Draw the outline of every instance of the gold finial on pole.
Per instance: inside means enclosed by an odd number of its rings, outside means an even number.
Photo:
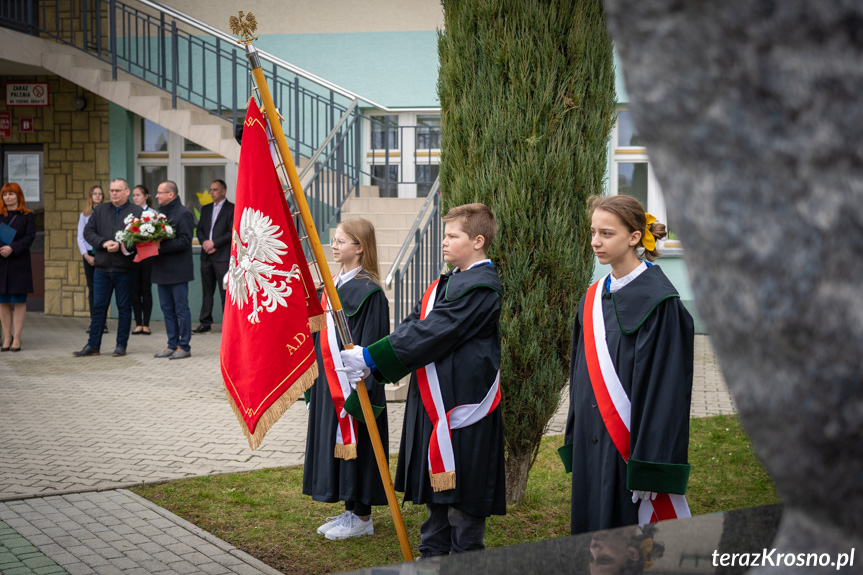
[[[244,11],[239,11],[238,17],[230,16],[229,23],[231,31],[234,35],[240,35],[239,43],[248,45],[259,38],[253,35],[257,28],[257,22],[254,14],[250,12],[244,16]]]

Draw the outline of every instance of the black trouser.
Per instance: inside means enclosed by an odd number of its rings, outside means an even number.
[[[420,526],[421,542],[418,548],[423,557],[429,557],[484,549],[484,537],[486,522],[486,518],[468,514],[448,505],[431,503],[426,503],[429,516]]]
[[[134,317],[136,326],[149,326],[153,303],[151,276],[152,261],[149,259],[144,259],[139,265],[137,276],[133,284],[132,295],[132,304]]]
[[[217,287],[220,294],[223,312],[226,300],[226,292],[223,285],[223,279],[228,270],[229,266],[229,262],[217,262],[211,257],[205,260],[202,257],[200,268],[201,272],[203,296],[202,301],[202,305],[199,319],[202,326],[210,326],[213,322],[213,318],[212,314],[214,299],[214,291]]]
[[[346,511],[352,511],[356,516],[362,517],[371,515],[372,509],[371,505],[368,505],[361,502],[349,501],[345,501],[345,507]]]
[[[92,319],[94,307],[94,278],[95,266],[91,266],[83,256],[82,258],[88,293],[89,311]]]

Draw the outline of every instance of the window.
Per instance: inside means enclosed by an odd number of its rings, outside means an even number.
[[[168,173],[167,166],[142,166],[142,182],[147,188],[150,194],[151,199],[155,202],[155,194],[160,183],[168,179]]]
[[[195,214],[196,220],[200,219],[200,210],[202,206],[198,194],[203,192],[209,198],[209,189],[211,182],[217,179],[225,180],[225,165],[184,165],[184,189],[185,193],[183,200],[184,205]]]
[[[228,186],[228,196],[232,198],[236,179],[237,165],[216,153],[144,118],[140,118],[137,125],[139,147],[137,155],[137,172],[136,181],[130,184],[143,183],[150,191],[151,197],[155,199],[155,193],[160,183],[167,180],[175,181],[178,185],[181,201],[199,219],[201,205],[198,194],[208,192],[210,183],[216,179],[225,180]]]
[[[610,194],[624,194],[637,198],[646,211],[657,217],[659,221],[667,225],[669,232],[669,239],[673,239],[673,228],[660,186],[655,177],[647,152],[629,111],[619,109],[616,122],[612,135],[612,152]]]
[[[399,127],[398,116],[392,115],[386,116],[374,116],[372,121],[371,132],[371,148],[375,150],[397,150],[399,147]]]
[[[440,149],[441,141],[440,116],[417,116],[416,141],[416,149],[421,150]]]
[[[371,165],[371,185],[377,186],[381,197],[398,197],[398,176],[399,168],[398,164],[390,164],[387,169],[387,165]]]
[[[366,140],[364,144],[365,158],[363,170],[367,177],[363,182],[377,187],[380,197],[393,197],[410,198],[427,196],[437,176],[439,169],[441,138],[440,114],[433,111],[407,111],[389,115],[369,115]]]
[[[430,191],[439,172],[439,164],[418,164],[416,167],[417,191],[417,197],[426,197]]]
[[[165,128],[147,120],[144,120],[141,132],[142,139],[141,144],[141,151],[146,152],[168,152],[168,141],[169,131]]]

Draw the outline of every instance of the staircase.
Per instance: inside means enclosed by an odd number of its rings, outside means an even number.
[[[405,239],[426,198],[390,198],[368,197],[377,192],[377,186],[361,186],[360,197],[352,197],[343,205],[342,220],[363,217],[371,221],[375,228],[381,274],[385,277]],[[401,382],[386,386],[388,401],[402,401],[406,399],[409,378],[404,378]],[[390,332],[394,329],[395,322],[394,289],[385,287],[385,293],[390,305]],[[338,265],[333,261],[331,247],[325,244],[324,249],[330,269],[333,274],[337,273]]]
[[[228,120],[209,113],[199,107],[181,100],[177,101],[177,106],[173,109],[171,94],[121,70],[117,71],[117,80],[113,79],[111,65],[86,54],[71,46],[14,31],[7,28],[0,28],[0,58],[42,68],[83,88],[174,132],[235,162],[239,161],[239,145],[234,138],[233,127]]]

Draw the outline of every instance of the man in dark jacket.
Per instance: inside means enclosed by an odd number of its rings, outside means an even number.
[[[178,187],[174,181],[165,181],[158,186],[156,195],[160,212],[167,216],[175,232],[175,238],[162,241],[159,247],[159,255],[153,259],[151,275],[152,283],[157,284],[160,303],[164,318],[168,340],[167,348],[153,356],[157,358],[182,359],[190,357],[191,315],[188,300],[188,282],[194,280],[192,250],[192,239],[195,228],[194,218],[190,211],[183,206],[178,194]]]
[[[110,182],[110,202],[96,205],[84,229],[84,238],[94,249],[95,265],[93,291],[94,308],[91,312],[91,322],[88,342],[81,351],[72,352],[77,357],[99,355],[104,326],[108,311],[112,289],[115,295],[119,319],[114,356],[125,356],[129,337],[132,317],[131,294],[137,266],[133,261],[132,253],[117,239],[125,229],[125,217],[130,216],[141,216],[142,208],[128,201],[130,191],[127,180],[117,178]]]
[[[233,223],[234,204],[226,199],[227,188],[223,180],[213,180],[209,189],[213,202],[201,208],[201,216],[196,229],[196,234],[201,246],[200,262],[203,296],[199,320],[200,324],[193,333],[200,334],[210,332],[213,321],[212,312],[214,300],[214,291],[218,285],[223,311],[226,300],[226,293],[222,280],[228,271],[231,247],[231,239]]]

